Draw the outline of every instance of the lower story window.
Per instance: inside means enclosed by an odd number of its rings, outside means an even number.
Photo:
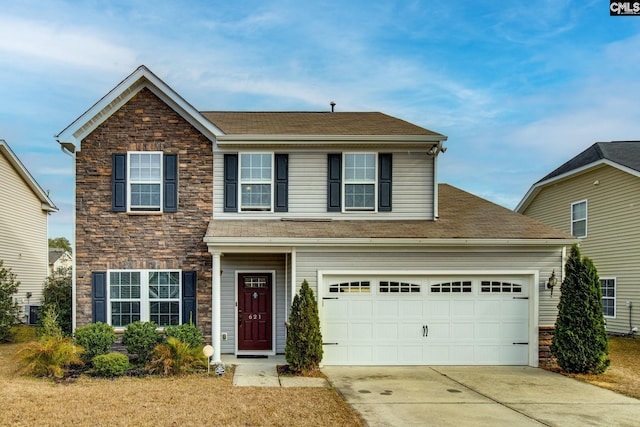
[[[159,270],[111,270],[108,275],[109,303],[109,317],[111,325],[117,328],[121,328],[135,321],[153,321],[160,327],[180,325],[181,277],[181,271]]]
[[[615,302],[616,278],[601,278],[600,281],[602,293],[603,313],[605,317],[615,317]]]

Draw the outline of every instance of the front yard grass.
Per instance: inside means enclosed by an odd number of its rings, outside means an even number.
[[[609,336],[609,357],[611,361],[611,365],[603,374],[597,375],[591,375],[575,374],[570,376],[595,385],[615,391],[628,396],[640,399],[640,339],[636,338]]]
[[[219,378],[205,373],[178,377],[146,377],[142,378],[122,377],[112,380],[84,376],[69,382],[57,382],[20,376],[15,373],[17,365],[15,355],[23,344],[1,344],[0,349],[0,386],[2,390],[2,406],[0,425],[22,426],[41,425],[73,425],[114,426],[136,425],[173,426],[196,425],[263,426],[279,425],[296,426],[363,426],[362,422],[358,416],[335,390],[323,388],[283,388],[233,387],[231,372]]]

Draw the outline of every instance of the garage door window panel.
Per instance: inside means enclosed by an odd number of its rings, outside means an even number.
[[[391,281],[380,281],[379,285],[379,289],[380,293],[421,293],[421,286],[418,284],[405,282]]]
[[[329,290],[330,293],[370,293],[371,290],[369,281],[354,281],[352,282],[346,282],[338,283],[330,285]]]
[[[454,281],[450,282],[439,283],[431,285],[430,290],[431,293],[472,293],[472,281]]]
[[[508,282],[494,281],[481,281],[481,294],[494,293],[522,293],[522,285],[517,284]]]

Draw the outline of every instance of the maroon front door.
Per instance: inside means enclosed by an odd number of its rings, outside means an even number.
[[[238,350],[272,350],[272,277],[270,273],[247,273],[239,275],[238,286]]]

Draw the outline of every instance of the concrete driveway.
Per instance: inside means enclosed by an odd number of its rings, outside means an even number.
[[[450,367],[446,366],[428,367],[345,367],[329,366],[322,369],[333,386],[343,395],[347,402],[363,416],[369,426],[454,426],[458,427],[479,426],[640,426],[640,401],[582,382],[540,369],[527,367]]]

